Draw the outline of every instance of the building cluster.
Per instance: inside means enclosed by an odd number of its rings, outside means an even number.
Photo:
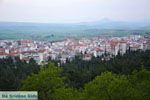
[[[18,56],[21,60],[24,60],[28,62],[32,57],[38,64],[42,64],[42,63],[47,61],[50,57],[53,60],[58,60],[62,63],[66,63],[66,59],[71,60],[76,56],[74,55],[82,54],[83,56],[83,60],[92,60],[90,59],[94,56],[97,57],[102,55],[105,53],[115,56],[119,53],[123,55],[124,53],[125,55],[126,51],[130,49],[131,51],[142,50],[150,50],[150,35],[140,36],[142,35],[129,35],[131,36],[123,37],[95,37],[88,39],[89,38],[75,39],[67,39],[63,41],[56,42],[38,41],[30,40],[26,39],[18,40],[0,40],[0,58],[5,58],[9,56],[14,57]]]

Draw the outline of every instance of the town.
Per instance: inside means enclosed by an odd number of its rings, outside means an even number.
[[[92,60],[90,59],[94,56],[95,57],[101,56],[106,53],[112,56],[116,56],[119,52],[122,55],[126,53],[127,50],[135,51],[138,50],[150,50],[150,36],[148,35],[143,35],[145,36],[139,35],[129,35],[131,36],[121,37],[106,37],[102,36],[90,38],[74,39],[73,38],[67,39],[63,41],[52,42],[42,41],[31,40],[27,39],[15,40],[0,40],[0,58],[4,58],[9,57],[9,56],[14,57],[18,56],[21,60],[25,60],[27,63],[32,57],[38,64],[42,64],[45,62],[50,58],[53,60],[61,61],[59,62],[62,63],[66,63],[66,60],[73,60],[76,55],[81,54],[83,55],[83,60]]]

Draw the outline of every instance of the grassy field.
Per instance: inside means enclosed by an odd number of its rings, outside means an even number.
[[[137,28],[138,29],[126,28],[110,28],[112,27],[104,28],[103,26],[103,28],[97,25],[97,26],[80,25],[68,24],[40,24],[22,23],[0,23],[0,39],[28,39],[43,40],[54,41],[61,40],[65,39],[69,37],[79,38],[84,37],[91,37],[104,35],[115,36],[126,36],[132,34],[150,34],[150,28],[149,26],[145,27]]]

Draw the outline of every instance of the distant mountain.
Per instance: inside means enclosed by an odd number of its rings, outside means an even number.
[[[0,22],[0,39],[17,39],[24,38],[48,40],[58,40],[63,39],[69,37],[88,37],[95,36],[103,34],[113,35],[118,36],[122,36],[134,33],[141,33],[139,34],[149,33],[150,31],[150,24],[147,20],[147,22],[132,22],[118,21],[114,21],[106,18],[98,21],[89,22],[75,23],[60,23],[62,24],[56,23],[34,23],[16,22]]]
[[[94,27],[102,29],[137,29],[145,27],[150,26],[150,22],[149,21],[145,21],[133,22],[119,21],[115,21],[105,18],[103,19],[98,21],[90,22],[81,23],[81,24],[86,25],[92,27]]]
[[[121,29],[119,28],[124,29],[128,28],[131,29],[136,29],[145,27],[150,26],[150,22],[146,21],[140,22],[131,22],[119,21],[115,21],[105,18],[104,19],[97,21],[89,22],[73,23],[37,23],[21,22],[0,22],[0,28],[10,28],[14,27],[19,28],[41,28],[39,29],[43,28],[47,29],[48,28],[54,30],[69,29],[67,30],[74,29],[82,29],[93,28],[108,29]]]

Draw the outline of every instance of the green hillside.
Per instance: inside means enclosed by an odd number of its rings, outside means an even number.
[[[52,24],[34,23],[24,23],[6,22],[0,22],[0,39],[22,39],[26,38],[27,39],[46,40],[53,41],[58,40],[62,40],[68,37],[73,37],[78,38],[85,37],[98,36],[102,35],[119,36],[124,36],[132,34],[150,34],[150,27],[148,26],[143,27],[144,25],[142,24],[141,26],[137,25],[137,27],[133,26],[133,27],[130,25],[127,27],[128,24],[112,23],[103,23],[99,24],[89,23],[85,23],[67,24]]]

